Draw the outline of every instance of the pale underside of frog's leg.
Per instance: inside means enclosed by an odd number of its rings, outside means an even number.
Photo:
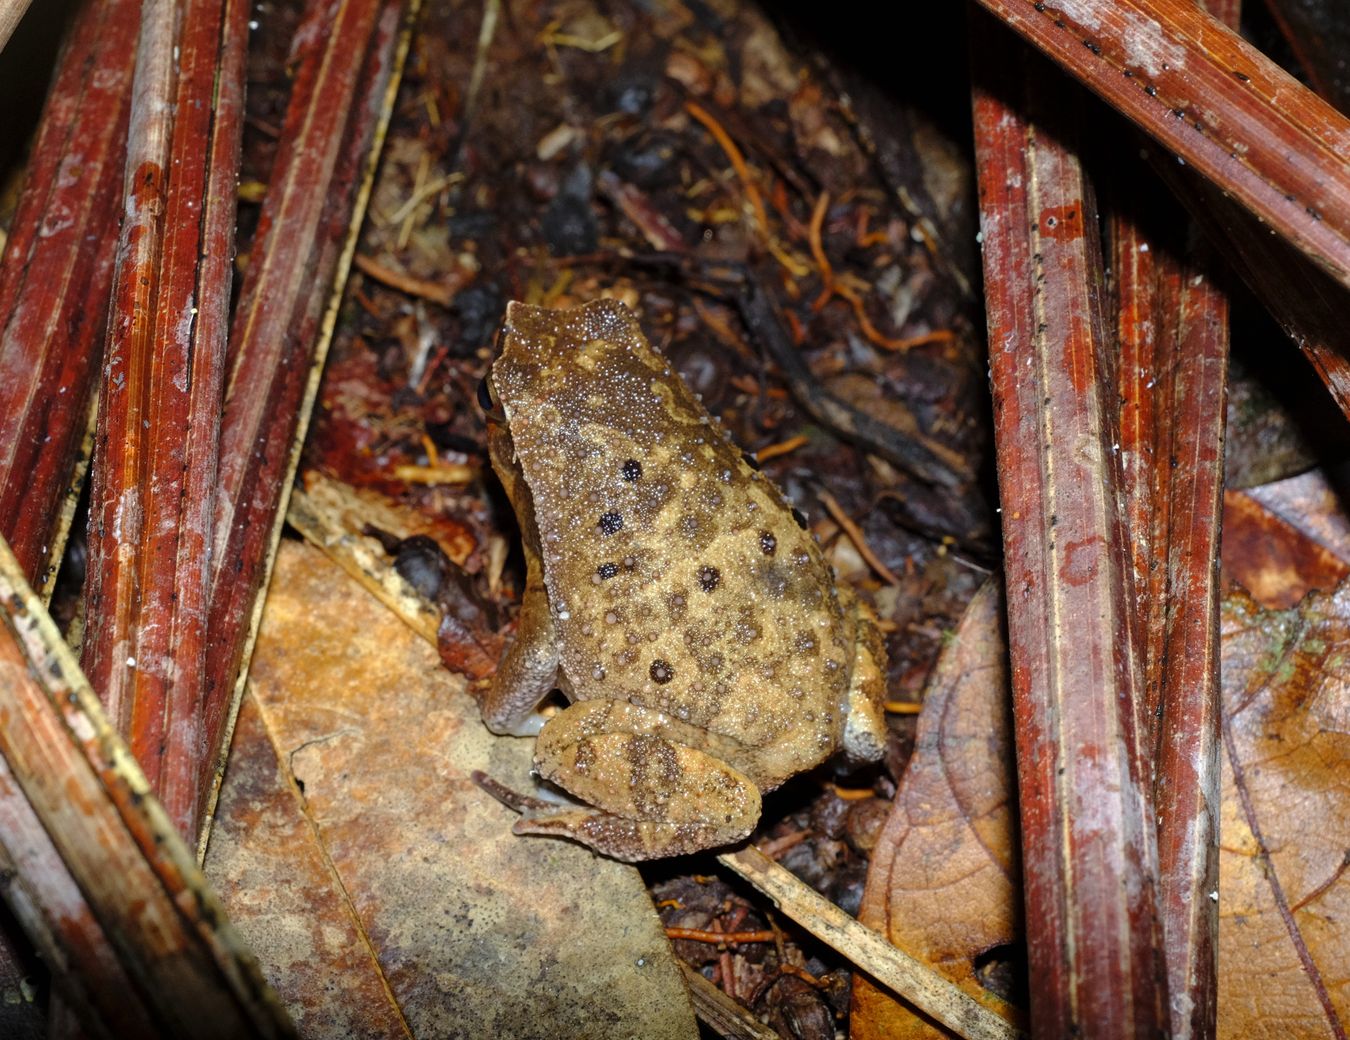
[[[590,806],[558,810],[530,809],[514,826],[515,833],[565,836],[619,860],[636,861],[689,853],[737,842],[752,832],[761,812],[760,790],[750,778],[698,744],[716,743],[718,738],[652,710],[624,703],[593,700],[577,702],[549,721],[540,734],[535,753],[536,771]]]
[[[847,708],[842,743],[846,756],[854,762],[874,762],[884,756],[887,730],[884,713],[886,686],[886,654],[883,638],[877,626],[875,615],[869,606],[851,594],[844,595],[841,591],[841,602],[845,610],[854,612],[855,623],[854,655],[846,704]]]
[[[556,685],[559,661],[559,648],[544,581],[542,563],[528,544],[525,548],[527,567],[526,584],[515,638],[506,651],[488,688],[479,698],[480,711],[486,725],[495,733],[528,737],[539,733],[546,720],[536,709]]]

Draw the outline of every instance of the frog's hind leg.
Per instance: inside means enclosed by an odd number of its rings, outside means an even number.
[[[514,827],[516,833],[566,836],[616,859],[634,861],[688,853],[736,842],[751,833],[761,813],[760,792],[754,781],[714,754],[718,738],[658,712],[621,702],[583,701],[569,707],[546,724],[535,747],[537,772],[595,808],[529,810]]]

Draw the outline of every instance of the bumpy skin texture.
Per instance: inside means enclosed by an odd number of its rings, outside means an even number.
[[[496,732],[540,733],[535,759],[540,773],[595,808],[526,813],[518,832],[564,834],[618,859],[647,859],[726,844],[748,835],[759,817],[760,795],[845,746],[855,758],[876,759],[884,747],[882,644],[869,616],[837,593],[829,566],[778,490],[750,466],[661,355],[646,342],[631,311],[615,301],[598,301],[566,312],[511,303],[492,377],[489,452],[522,524],[528,572],[520,629],[480,707]],[[555,685],[575,702],[540,729],[536,707]]]

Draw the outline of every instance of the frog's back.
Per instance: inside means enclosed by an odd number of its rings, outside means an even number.
[[[602,301],[566,312],[512,305],[494,378],[533,503],[564,671],[576,699],[617,699],[652,707],[743,746],[757,778],[773,783],[826,757],[838,744],[852,658],[852,621],[841,609],[829,570],[814,542],[769,481],[753,470],[664,359],[647,344],[630,312],[620,304]]]

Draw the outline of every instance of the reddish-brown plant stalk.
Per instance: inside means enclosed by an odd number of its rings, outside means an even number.
[[[86,598],[85,669],[177,826],[192,834],[199,802],[198,783],[204,746],[201,726],[208,592],[208,562],[222,395],[249,7],[247,0],[144,0],[128,141],[125,214],[119,245],[95,443]]]
[[[56,975],[57,988],[91,1036],[290,1036],[289,1022],[227,921],[182,841],[121,740],[111,730],[65,643],[0,539],[0,718],[0,862],[7,871],[6,900]]]
[[[214,500],[215,523],[208,665],[210,686],[203,716],[207,752],[200,781],[204,798],[210,798],[218,779],[237,702],[236,678],[247,657],[255,615],[285,511],[285,503],[365,203],[406,50],[408,34],[398,31],[405,8],[413,15],[419,6],[396,0],[343,0],[311,3],[297,38],[312,41],[300,58],[280,144],[230,338],[232,362],[222,433],[220,479]]]
[[[1219,21],[1187,0],[978,0],[983,5],[1187,163],[1212,180],[1341,283],[1350,287],[1350,122]]]
[[[1074,128],[1082,121],[1079,97],[1039,58],[1032,58],[980,20],[975,33],[975,125],[997,454],[1004,538],[1033,1032],[1037,1036],[1156,1036],[1166,1028],[1166,984],[1157,914],[1155,832],[1149,809],[1149,774],[1141,762],[1140,677],[1133,632],[1130,554],[1120,508],[1114,346],[1104,326],[1096,208],[1077,155]]]
[[[48,592],[64,545],[66,504],[73,506],[73,490],[104,333],[121,202],[120,189],[141,0],[86,2],[78,13],[58,64],[0,266],[0,528],[33,586]]]
[[[1142,650],[1144,709],[1159,849],[1159,901],[1173,1037],[1212,1037],[1217,1012],[1218,758],[1218,605],[1217,558],[1221,503],[1228,336],[1226,294],[1214,282],[1215,257],[1186,228],[1173,203],[1140,189],[1127,164],[1117,164],[1110,219],[1120,361],[1122,487],[1134,557],[1135,615]],[[1218,15],[1235,22],[1236,3],[1222,3]]]
[[[1141,226],[1118,211],[1111,220],[1120,348],[1121,448],[1125,498],[1134,557],[1135,613],[1142,644],[1144,715],[1153,779],[1159,850],[1160,906],[1175,1037],[1212,1036],[1215,1016],[1217,931],[1217,807],[1218,803],[1217,714],[1217,557],[1223,465],[1223,427],[1226,400],[1227,300],[1202,268],[1183,259],[1186,242],[1147,234]],[[1182,222],[1162,208],[1173,227]]]

